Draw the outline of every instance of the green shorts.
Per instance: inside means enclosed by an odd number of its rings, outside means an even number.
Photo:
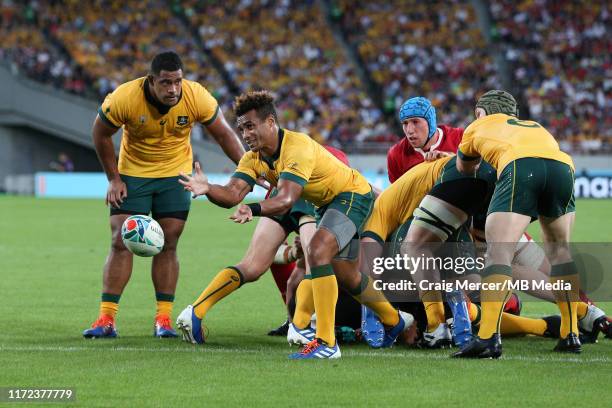
[[[358,193],[344,192],[339,194],[328,204],[322,207],[316,208],[316,216],[317,226],[319,225],[325,213],[329,210],[336,210],[346,215],[356,227],[358,236],[360,235],[373,208],[374,198],[372,191],[371,191],[363,195]]]
[[[191,196],[190,192],[184,190],[183,186],[178,182],[179,177],[152,178],[137,177],[122,175],[120,177],[127,187],[127,196],[119,208],[111,208],[111,215],[120,214],[147,214],[152,213],[153,218],[162,218],[167,217],[171,218],[186,219],[191,205]]]
[[[575,211],[574,185],[574,171],[569,165],[555,160],[539,158],[522,158],[509,163],[502,171],[495,186],[494,193],[488,210],[488,214],[496,212],[511,212],[526,215],[536,220],[539,216],[556,218],[568,213]]]
[[[299,233],[300,224],[299,223],[300,218],[305,215],[315,217],[315,206],[310,202],[300,198],[294,204],[289,212],[285,214],[277,216],[270,216],[268,217],[281,225],[287,234],[292,232]],[[269,197],[273,197],[277,194],[277,190],[274,188]]]
[[[355,260],[359,255],[359,240],[366,222],[371,213],[374,202],[373,192],[371,190],[366,194],[362,195],[357,193],[345,192],[339,194],[328,204],[322,207],[317,208],[316,215],[317,227],[326,229],[335,236],[339,251],[334,259],[349,260]]]

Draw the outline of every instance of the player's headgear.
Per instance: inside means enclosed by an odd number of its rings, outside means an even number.
[[[498,113],[501,113],[518,117],[518,109],[516,99],[509,93],[502,90],[490,90],[481,96],[476,103],[476,107],[484,109],[487,115]]]
[[[408,99],[401,105],[399,112],[399,119],[402,123],[406,118],[419,117],[424,118],[428,124],[428,136],[425,144],[432,138],[435,133],[437,128],[436,113],[434,106],[432,104],[427,98],[418,96]]]

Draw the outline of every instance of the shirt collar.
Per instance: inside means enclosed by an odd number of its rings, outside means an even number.
[[[429,151],[433,151],[437,149],[441,143],[443,139],[444,135],[443,131],[441,128],[437,127],[438,135],[438,139],[435,144],[434,144],[430,147]],[[414,148],[414,150],[418,152],[422,155],[425,156],[426,152],[420,148]]]
[[[275,161],[279,159],[281,151],[281,149],[284,137],[284,129],[283,129],[279,127],[278,134],[277,133],[278,139],[278,145],[277,149],[274,154],[270,157],[265,156],[262,152],[261,156],[262,160],[271,168],[275,167],[273,165]]]

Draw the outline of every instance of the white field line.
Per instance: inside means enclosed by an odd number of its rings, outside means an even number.
[[[188,346],[184,348],[156,347],[138,347],[124,346],[105,348],[78,346],[4,346],[0,346],[0,351],[15,352],[126,352],[147,352],[158,353],[162,352],[216,354],[230,354],[239,353],[252,354],[277,353],[278,349],[254,349],[232,348],[213,348]],[[429,360],[450,360],[449,355],[434,353],[421,352],[408,354],[400,352],[386,351],[354,351],[345,349],[342,356],[349,357],[373,357]],[[586,363],[612,363],[612,359],[605,357],[592,357],[582,356],[562,358],[558,357],[537,357],[508,353],[503,355],[502,360],[537,362]],[[288,353],[297,349],[288,349]]]

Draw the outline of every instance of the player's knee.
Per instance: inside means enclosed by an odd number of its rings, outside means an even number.
[[[316,266],[328,264],[330,263],[334,255],[331,250],[329,246],[318,240],[316,241],[313,240],[309,246],[307,252],[309,263],[312,266]]]
[[[163,250],[162,248],[162,252],[166,252],[167,253],[173,252],[175,253],[177,249],[177,244],[178,244],[177,240],[165,240]]]
[[[129,251],[123,242],[120,231],[116,231],[118,232],[113,232],[111,240],[111,251],[117,253],[128,253]]]

